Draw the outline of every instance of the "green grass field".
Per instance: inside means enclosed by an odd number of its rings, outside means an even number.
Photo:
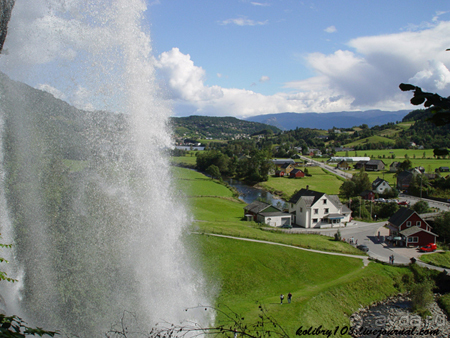
[[[404,161],[407,155],[413,167],[421,166],[424,167],[427,172],[434,172],[435,169],[441,166],[450,166],[450,159],[437,159],[433,157],[433,150],[431,149],[422,150],[414,149],[387,149],[383,150],[370,150],[352,151],[348,152],[348,156],[367,156],[373,159],[381,159],[385,163],[387,170],[388,170],[391,163],[395,161],[400,162]],[[346,156],[346,152],[339,152],[334,156]]]
[[[395,143],[396,142],[392,139],[386,137],[375,135],[377,136],[372,136],[352,142],[344,145],[346,146],[344,147],[353,147],[367,143],[382,143],[394,145]]]
[[[358,258],[325,255],[292,248],[262,243],[249,242],[212,236],[203,233],[215,233],[262,240],[329,251],[352,253],[362,255],[360,251],[343,242],[335,242],[331,238],[319,235],[291,234],[263,231],[257,223],[242,221],[244,204],[223,191],[225,187],[194,171],[174,166],[173,171],[177,187],[185,193],[188,211],[196,220],[192,225],[193,234],[187,239],[193,245],[207,283],[207,293],[213,301],[212,305],[221,310],[216,313],[216,325],[232,326],[234,319],[245,325],[250,325],[258,320],[261,313],[259,305],[266,310],[267,315],[271,317],[293,338],[298,327],[320,326],[331,330],[349,325],[349,316],[361,307],[403,291],[401,280],[402,275],[408,272],[407,268],[398,268],[382,264],[372,263],[363,268],[362,260]],[[279,305],[279,296],[282,292],[286,296],[289,291],[293,294],[292,304]],[[335,337],[348,336],[337,333]]]
[[[450,252],[446,251],[448,252],[441,252],[430,254],[422,255],[420,258],[423,262],[431,264],[437,266],[445,268],[450,268]]]
[[[308,171],[312,176],[308,177],[306,176],[299,179],[291,179],[287,177],[278,177],[270,176],[268,181],[266,182],[259,183],[260,186],[269,191],[278,192],[282,197],[287,199],[294,194],[295,191],[304,188],[308,185],[309,189],[322,192],[329,194],[339,194],[339,188],[342,184],[343,181],[336,176],[325,171],[318,167],[307,167]]]

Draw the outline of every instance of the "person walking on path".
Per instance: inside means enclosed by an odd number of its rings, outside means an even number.
[[[282,293],[280,296],[280,304],[283,304],[284,295]]]
[[[291,303],[292,295],[289,291],[288,296],[288,303]]]

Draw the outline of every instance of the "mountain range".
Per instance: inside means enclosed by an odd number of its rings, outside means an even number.
[[[400,121],[412,110],[386,111],[377,110],[359,111],[350,111],[323,113],[295,113],[291,112],[253,116],[245,119],[246,121],[258,122],[274,126],[284,130],[291,130],[297,128],[326,129],[330,129],[334,127],[339,128],[349,128],[365,124],[371,127],[378,125],[383,125],[392,122]]]

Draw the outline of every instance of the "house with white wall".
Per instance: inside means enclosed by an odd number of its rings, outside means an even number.
[[[388,193],[392,188],[387,181],[378,177],[378,178],[373,181],[372,184],[372,188],[373,192],[382,195]]]
[[[328,195],[324,193],[306,189],[302,189],[294,194],[288,202],[289,208],[289,212],[292,216],[292,223],[305,228],[328,228],[345,226],[345,224],[351,220],[351,210],[340,202],[338,196],[334,195]]]

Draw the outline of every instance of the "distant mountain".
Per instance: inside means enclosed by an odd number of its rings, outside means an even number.
[[[284,113],[261,115],[250,117],[245,120],[249,121],[258,122],[275,126],[283,130],[289,130],[297,128],[326,129],[331,129],[332,127],[341,128],[349,128],[366,124],[370,127],[377,125],[382,125],[391,122],[401,121],[411,110],[390,111],[372,110],[366,111],[337,112],[327,113]]]

